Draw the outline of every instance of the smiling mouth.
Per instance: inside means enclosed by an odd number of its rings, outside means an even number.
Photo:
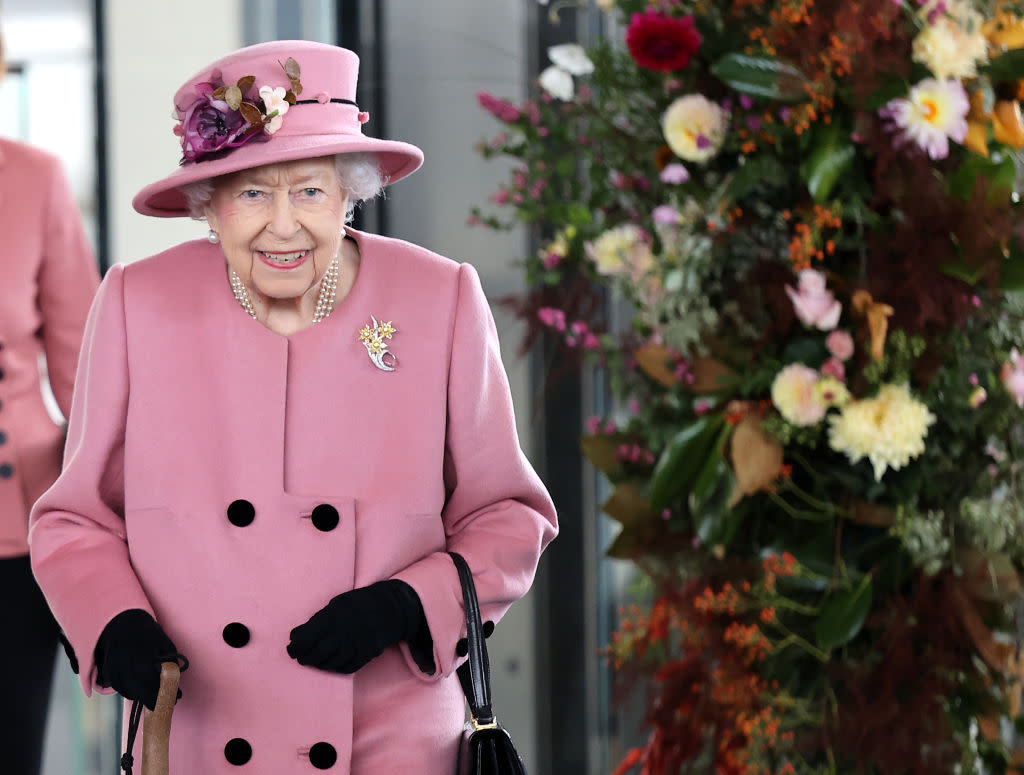
[[[267,261],[275,264],[286,265],[296,263],[300,261],[308,255],[309,250],[301,250],[303,251],[283,252],[274,252],[258,251]]]

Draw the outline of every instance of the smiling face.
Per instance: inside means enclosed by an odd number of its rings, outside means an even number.
[[[211,229],[217,233],[228,264],[262,304],[295,301],[314,303],[319,283],[331,260],[338,255],[342,240],[348,197],[340,185],[333,157],[326,157],[273,164],[243,171],[217,179],[206,216]]]

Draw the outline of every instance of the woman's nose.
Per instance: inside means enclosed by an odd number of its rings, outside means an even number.
[[[273,199],[268,230],[278,238],[287,238],[292,236],[299,230],[300,226],[296,214],[295,208],[290,196],[285,195],[276,195]]]

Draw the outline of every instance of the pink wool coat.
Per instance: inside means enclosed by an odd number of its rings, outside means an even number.
[[[461,591],[446,548],[463,553],[474,572],[485,618],[496,621],[531,583],[540,553],[556,532],[556,514],[547,492],[519,448],[507,380],[499,358],[495,326],[475,270],[406,243],[350,230],[363,257],[354,288],[327,320],[290,336],[279,336],[248,317],[231,296],[220,248],[198,240],[108,273],[90,316],[72,411],[64,472],[32,512],[31,551],[34,572],[79,658],[84,691],[97,689],[93,650],[104,625],[121,610],[150,610],[190,661],[174,716],[171,741],[171,774],[350,772],[354,775],[451,774],[465,707],[456,676],[456,643],[464,634]],[[407,581],[422,601],[434,645],[435,673],[419,670],[405,645],[390,649],[351,677],[303,667],[287,656],[289,632],[341,592],[390,577]],[[377,369],[357,335],[374,317],[398,329],[388,344],[399,362],[393,373]]]
[[[68,416],[77,359],[86,317],[99,281],[98,271],[82,225],[79,211],[66,182],[59,160],[51,154],[15,141],[0,138],[0,228],[6,247],[0,259],[0,496],[0,559],[28,554],[27,539],[29,510],[34,501],[54,482],[60,470],[64,434],[48,413],[42,397],[39,363],[40,355],[44,355],[52,390],[63,415]]]

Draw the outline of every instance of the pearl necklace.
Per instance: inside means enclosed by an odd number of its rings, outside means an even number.
[[[336,257],[328,266],[321,281],[321,286],[312,320],[314,324],[324,321],[331,313],[335,305],[336,291],[340,271],[339,266],[339,261]],[[257,315],[247,289],[240,276],[232,269],[229,274],[230,283],[234,297],[239,304],[253,319],[257,319]]]

